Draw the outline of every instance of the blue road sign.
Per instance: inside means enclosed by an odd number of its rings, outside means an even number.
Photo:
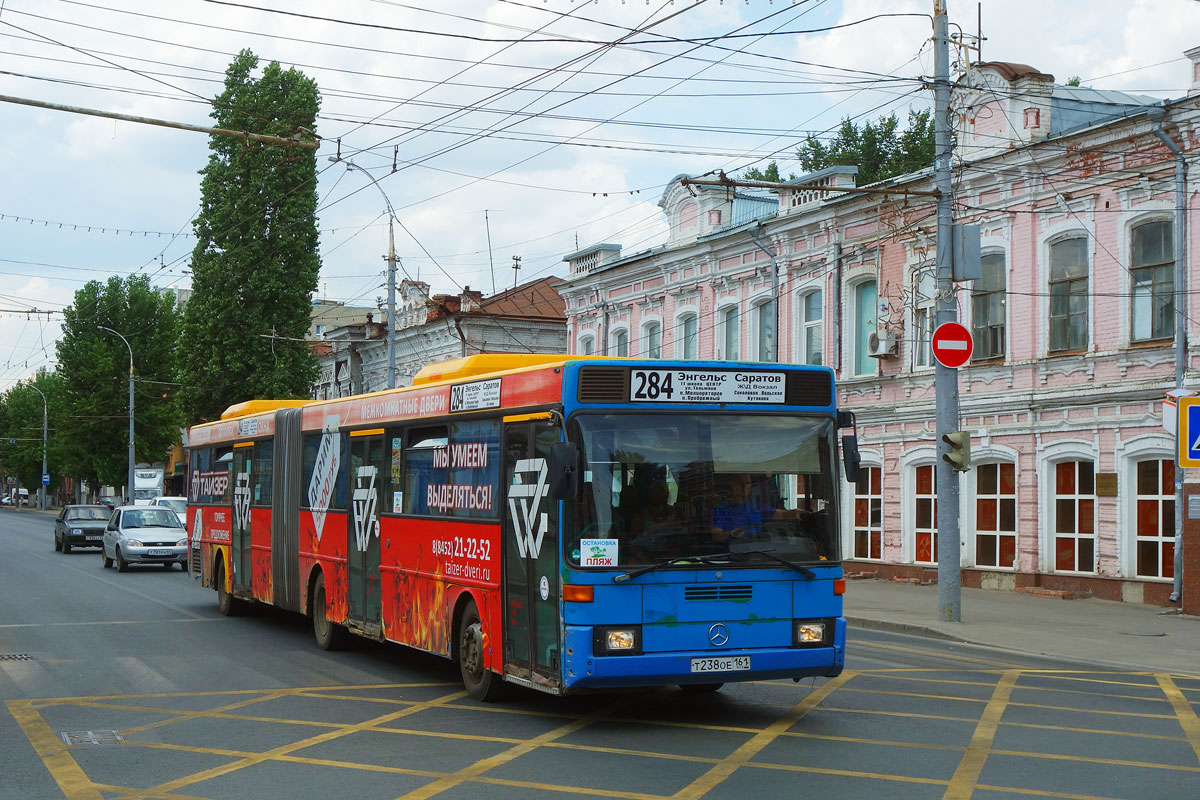
[[[1177,429],[1177,441],[1178,445],[1177,456],[1178,466],[1185,468],[1195,468],[1200,467],[1200,397],[1179,397],[1179,419]]]
[[[50,482],[50,477],[49,473],[42,473],[42,484],[47,486]]]

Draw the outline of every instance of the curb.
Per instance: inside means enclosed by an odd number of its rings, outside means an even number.
[[[910,635],[965,644],[973,644],[973,642],[924,625],[886,621],[858,617],[846,616],[847,625],[851,627]]]

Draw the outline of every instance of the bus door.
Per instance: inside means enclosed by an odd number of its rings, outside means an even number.
[[[235,445],[232,460],[232,478],[234,485],[232,504],[231,548],[232,584],[233,589],[251,590],[252,573],[251,561],[252,553],[251,530],[251,467],[253,463],[254,444],[248,442]]]
[[[549,496],[548,461],[551,446],[559,440],[559,430],[547,420],[511,422],[505,426],[504,486],[506,501],[503,517],[503,576],[505,591],[505,665],[508,673],[544,684],[558,686],[560,682],[558,531],[558,502]]]
[[[351,498],[347,539],[348,570],[349,574],[348,618],[369,633],[378,633],[381,629],[381,596],[379,524],[381,485],[385,478],[388,465],[382,432],[351,433],[349,463],[349,484],[351,488]]]

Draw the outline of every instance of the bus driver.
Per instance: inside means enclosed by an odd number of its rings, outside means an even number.
[[[759,498],[751,497],[752,478],[749,474],[744,473],[732,476],[729,487],[729,495],[726,500],[713,508],[712,534],[713,542],[726,543],[733,539],[752,538],[762,532],[762,525],[764,521],[776,519],[799,519],[806,513],[800,509],[778,509],[764,503]]]

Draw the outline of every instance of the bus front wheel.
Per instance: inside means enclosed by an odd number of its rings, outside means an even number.
[[[485,702],[497,700],[502,696],[504,687],[500,676],[488,669],[484,662],[484,651],[482,623],[476,604],[473,600],[469,600],[463,609],[458,626],[458,660],[463,683],[469,694],[474,699]]]
[[[344,627],[333,622],[328,618],[325,586],[323,576],[318,574],[313,588],[311,606],[311,613],[314,635],[317,644],[320,649],[328,651],[342,649],[347,643],[348,633]]]

